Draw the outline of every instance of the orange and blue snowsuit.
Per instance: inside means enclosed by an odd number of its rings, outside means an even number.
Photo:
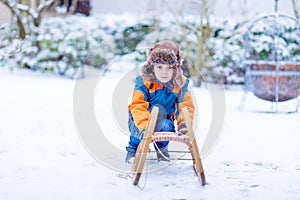
[[[154,131],[160,131],[175,132],[175,128],[174,121],[177,120],[177,127],[179,127],[183,121],[183,115],[181,111],[182,107],[187,107],[191,119],[193,119],[194,107],[190,91],[188,89],[189,80],[183,77],[184,78],[183,82],[184,84],[182,88],[177,86],[173,86],[171,81],[167,83],[162,83],[158,80],[152,81],[147,80],[141,76],[136,77],[136,82],[132,98],[132,103],[128,106],[129,114],[129,119],[128,123],[129,129],[131,133],[130,140],[128,146],[126,150],[130,152],[135,152],[141,140],[140,132],[147,127],[148,122],[150,117],[150,113],[153,106],[159,107],[159,111],[157,123]],[[168,141],[163,141],[161,142],[157,142],[157,145],[160,149],[165,147],[168,145]]]

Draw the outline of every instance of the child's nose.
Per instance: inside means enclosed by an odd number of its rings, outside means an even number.
[[[166,68],[165,68],[162,70],[164,74],[168,73],[168,69]]]

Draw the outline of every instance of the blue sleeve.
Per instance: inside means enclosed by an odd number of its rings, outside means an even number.
[[[138,90],[142,92],[144,95],[144,100],[147,101],[148,101],[149,93],[149,91],[144,82],[143,78],[140,76],[138,76],[135,81],[135,86],[134,90]]]

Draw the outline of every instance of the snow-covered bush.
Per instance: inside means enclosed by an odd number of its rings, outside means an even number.
[[[23,44],[24,46],[24,41],[23,41],[18,38],[18,34],[17,27],[13,25],[15,24],[10,24],[10,26],[5,26],[1,25],[0,28],[0,65],[4,66],[10,58],[15,56],[15,55],[21,51]]]
[[[36,37],[31,37],[27,39],[27,43],[22,47],[22,51],[14,57],[16,66],[42,71],[54,72],[61,75],[65,75],[72,78],[78,78],[77,70],[87,65],[91,65],[95,67],[101,67],[105,63],[106,63],[104,54],[100,55],[99,54],[95,55],[94,49],[108,36],[99,26],[101,25],[92,18],[88,18],[81,16],[70,16],[65,18],[56,17],[45,19],[40,26]],[[7,37],[2,38],[3,41],[9,42],[11,39],[8,34]],[[91,59],[91,54],[94,55]]]
[[[214,22],[215,22],[212,26],[212,37],[211,48],[213,51],[213,66],[210,70],[211,72],[209,75],[208,80],[215,82],[219,82],[220,78],[215,74],[220,74],[223,79],[223,83],[228,84],[240,84],[244,83],[244,71],[241,63],[242,63],[244,55],[243,40],[243,35],[245,31],[245,21],[235,21],[231,19],[219,20],[221,19],[215,19]]]
[[[175,41],[184,52],[186,60],[185,65],[194,65],[196,60],[199,59],[197,56],[198,43],[197,32],[199,28],[196,18],[190,17],[185,21],[180,24],[172,18],[165,18],[153,26],[153,19],[145,18],[138,20],[129,16],[120,17],[108,16],[87,17],[72,16],[65,18],[53,18],[45,19],[40,26],[37,38],[30,38],[22,53],[16,56],[17,65],[37,70],[54,72],[63,75],[67,75],[72,77],[76,76],[77,69],[85,65],[100,67],[108,63],[116,56],[121,56],[133,51],[137,51],[136,61],[140,63],[146,60],[146,53],[150,47],[158,41],[167,39]],[[221,66],[223,68],[237,66],[231,63],[237,63],[239,59],[240,46],[235,44],[241,39],[232,37],[234,29],[223,22],[222,31],[216,29],[211,32],[216,36],[211,38],[211,43],[207,46],[209,59],[216,60],[211,67],[217,67]],[[189,76],[190,72],[186,66],[184,68],[184,75]],[[232,39],[227,39],[229,35]]]
[[[46,20],[41,24],[39,34],[37,41],[39,44],[40,50],[36,56],[37,63],[41,63],[37,67],[43,70],[47,70],[54,71],[62,75],[64,75],[69,70],[76,72],[78,68],[82,67],[86,64],[86,56],[98,45],[99,45],[106,35],[98,26],[96,22],[91,18],[87,18],[80,16],[70,16],[63,20],[57,17]],[[100,67],[105,62],[105,58],[99,58],[99,54],[92,63],[90,59],[88,64],[92,64],[96,67]]]
[[[146,23],[138,23],[138,24],[131,26],[125,28],[122,32],[115,35],[116,54],[119,55],[123,55],[135,51],[138,44],[142,41],[143,41],[145,36],[150,33],[151,29],[151,25]]]
[[[200,28],[198,19],[194,16],[187,17],[180,23],[173,18],[162,18],[154,23],[153,18],[139,18],[129,15],[119,16],[109,15],[87,17],[77,16],[47,18],[43,20],[37,32],[37,36],[27,38],[25,42],[18,42],[16,35],[16,27],[9,24],[1,27],[0,44],[0,52],[8,52],[17,49],[14,53],[9,53],[8,59],[0,59],[1,64],[5,66],[4,62],[9,62],[9,66],[15,65],[36,70],[53,72],[75,78],[78,74],[78,70],[86,65],[101,68],[109,63],[116,57],[135,51],[135,61],[140,63],[146,60],[146,54],[151,46],[159,41],[167,39],[172,40],[179,44],[185,55],[184,72],[185,76],[196,75],[189,72],[190,67],[197,67],[196,72],[201,72],[207,81],[218,82],[222,79],[216,75],[220,73],[226,84],[240,84],[244,82],[244,72],[241,64],[244,59],[245,48],[243,37],[249,24],[247,21],[237,21],[233,19],[221,19],[212,17],[210,27],[201,27],[208,30],[209,37],[203,45],[198,31]],[[263,24],[254,29],[249,40],[249,59],[268,59],[275,54],[270,52],[273,48],[273,38],[269,31],[263,28]],[[279,51],[281,57],[287,60],[300,61],[299,34],[294,27],[284,23],[280,28]]]
[[[270,61],[274,61],[277,59],[283,61],[300,61],[300,34],[299,25],[296,20],[292,20],[291,18],[283,16],[279,16],[276,21],[276,15],[269,15],[261,18],[254,22],[249,29],[245,39],[248,44],[246,47],[247,59],[254,60]]]

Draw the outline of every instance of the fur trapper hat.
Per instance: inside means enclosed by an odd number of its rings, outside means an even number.
[[[182,72],[180,68],[183,62],[183,56],[178,46],[175,42],[167,40],[164,40],[154,45],[149,51],[146,64],[142,67],[142,75],[148,80],[154,81],[155,79],[154,71],[153,70],[154,64],[166,64],[174,66],[173,83],[173,85],[178,85],[176,86],[182,87],[183,85],[183,77]]]

